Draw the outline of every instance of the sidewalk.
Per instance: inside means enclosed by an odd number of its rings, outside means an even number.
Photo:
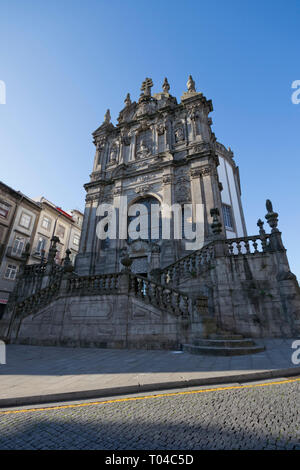
[[[263,352],[247,356],[226,357],[208,356],[200,356],[178,351],[116,350],[88,348],[73,348],[8,345],[6,349],[6,365],[0,364],[0,407],[12,406],[101,397],[122,394],[152,391],[182,387],[228,383],[284,377],[300,374],[300,366],[293,365],[291,358],[294,351],[291,347],[293,339],[269,339],[267,340],[256,340],[256,344],[263,344],[267,349]]]

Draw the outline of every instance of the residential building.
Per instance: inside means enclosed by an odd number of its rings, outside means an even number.
[[[28,243],[30,246],[27,264],[36,264],[47,259],[51,238],[55,235],[59,237],[58,249],[56,259],[56,264],[61,264],[67,249],[71,251],[70,257],[73,264],[79,247],[83,214],[78,210],[67,212],[43,197],[34,200],[0,181],[0,317],[3,312],[10,294],[14,288],[16,278],[20,265],[23,261],[22,255]]]

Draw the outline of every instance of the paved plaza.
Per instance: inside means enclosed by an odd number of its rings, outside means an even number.
[[[257,341],[258,345],[263,343],[266,349],[261,353],[244,356],[224,357],[195,355],[179,351],[131,350],[122,350],[28,346],[20,345],[7,345],[6,365],[0,365],[0,406],[29,404],[70,399],[90,398],[121,393],[132,393],[176,387],[235,382],[300,374],[300,367],[292,363],[291,356],[294,351],[291,347],[293,339],[273,339]]]

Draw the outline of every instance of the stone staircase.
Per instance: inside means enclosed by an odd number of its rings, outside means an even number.
[[[202,355],[225,356],[232,356],[252,354],[258,353],[264,351],[264,347],[256,345],[253,339],[245,338],[241,335],[231,335],[220,334],[216,335],[210,335],[207,339],[199,338],[195,338],[192,344],[183,344],[182,347],[184,351],[194,354]]]

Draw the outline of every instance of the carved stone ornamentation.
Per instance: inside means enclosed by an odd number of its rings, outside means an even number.
[[[131,100],[130,95],[128,92],[124,101],[126,107],[128,107],[132,104]]]
[[[114,188],[113,192],[114,196],[118,196],[122,194],[122,189],[121,187],[118,187]]]
[[[193,168],[190,170],[190,174],[192,179],[199,178],[202,174],[202,169],[200,168]]]
[[[93,202],[99,200],[101,197],[101,195],[97,194],[89,194],[91,195],[87,195],[85,200],[87,201],[85,202]]]
[[[153,87],[153,83],[152,79],[147,77],[143,82],[141,88],[142,93],[141,96],[151,96],[151,88]]]
[[[219,219],[220,214],[218,208],[214,208],[210,210],[210,214],[213,218],[213,223],[212,221],[211,227],[212,231],[215,236],[219,236],[221,234],[222,230],[222,225]]]
[[[104,138],[100,139],[99,139],[96,145],[96,147],[97,151],[101,152],[103,149],[105,145],[106,141],[106,139]]]
[[[204,142],[193,146],[191,150],[192,154],[201,153],[205,153],[210,151],[210,147],[209,144]]]
[[[117,162],[118,157],[119,149],[117,145],[113,145],[113,147],[111,149],[110,153],[110,157],[109,159],[112,164]]]
[[[175,194],[176,202],[189,202],[191,199],[191,194],[190,189],[188,184],[187,184],[182,183],[177,186],[176,184],[176,189]]]
[[[164,175],[163,178],[163,184],[171,184],[173,180],[172,175]]]
[[[201,175],[204,176],[210,175],[212,172],[212,168],[210,166],[206,166],[206,167],[201,168]]]
[[[180,143],[184,141],[185,139],[184,134],[184,130],[182,125],[177,125],[174,131],[175,143]]]
[[[266,208],[268,212],[265,217],[268,223],[272,229],[271,231],[272,233],[277,232],[279,231],[277,227],[278,223],[278,213],[275,212],[274,213],[272,204],[270,200],[266,200]]]
[[[167,77],[166,79],[165,77],[164,82],[162,86],[164,94],[165,93],[169,93],[170,87],[169,83],[168,82]]]
[[[129,146],[131,142],[131,138],[128,136],[124,135],[121,137],[121,141],[124,146]]]
[[[156,128],[157,130],[158,135],[163,135],[166,129],[165,125],[163,123],[159,123]]]
[[[196,106],[192,106],[188,108],[188,114],[190,118],[190,119],[194,121],[200,117],[199,108]]]
[[[195,82],[190,74],[187,82],[187,86],[188,92],[192,93],[195,92],[196,92],[195,83]]]
[[[135,187],[135,192],[140,195],[144,195],[148,193],[151,189],[152,186],[149,184],[145,184],[141,186],[140,186],[136,188]]]
[[[136,152],[136,157],[139,159],[146,158],[150,156],[151,156],[151,152],[148,147],[143,140],[142,140]]]
[[[104,122],[105,124],[109,124],[111,120],[111,116],[110,111],[108,108],[107,110],[104,117]]]

